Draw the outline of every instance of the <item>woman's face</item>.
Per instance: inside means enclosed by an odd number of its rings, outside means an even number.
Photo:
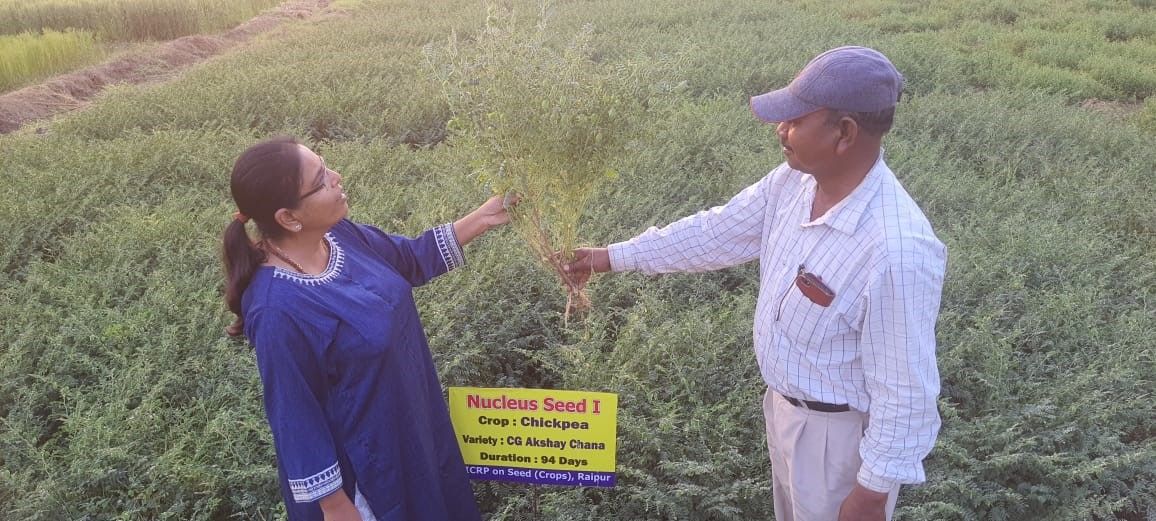
[[[304,227],[327,230],[347,216],[349,208],[346,195],[341,184],[342,177],[336,172],[328,168],[322,158],[303,145],[299,145],[300,162],[302,166],[300,196],[298,207],[291,211]]]

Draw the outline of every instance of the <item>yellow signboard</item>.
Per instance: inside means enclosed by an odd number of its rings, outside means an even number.
[[[466,466],[472,478],[561,485],[613,487],[615,482],[617,395],[610,393],[532,389],[452,387],[448,391],[451,417]]]

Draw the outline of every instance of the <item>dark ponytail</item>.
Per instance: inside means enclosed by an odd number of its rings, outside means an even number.
[[[258,266],[265,261],[265,256],[263,251],[255,247],[246,230],[244,222],[235,218],[226,228],[223,237],[223,260],[225,265],[226,279],[225,298],[227,306],[236,316],[234,322],[225,329],[230,336],[237,336],[243,333],[243,322],[241,304],[241,298]]]
[[[275,222],[274,215],[279,209],[298,207],[301,178],[300,144],[292,137],[278,137],[251,146],[240,155],[234,165],[230,183],[231,194],[240,214],[229,223],[222,236],[223,250],[222,255],[226,277],[225,300],[228,307],[238,318],[225,330],[230,336],[243,334],[242,297],[258,267],[266,260],[265,253],[251,240],[244,221],[250,218],[255,224],[262,239],[278,238],[285,231]]]

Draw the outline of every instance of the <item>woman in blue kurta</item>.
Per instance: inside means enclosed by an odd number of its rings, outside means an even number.
[[[287,137],[256,144],[240,156],[234,167],[230,188],[239,211],[223,238],[228,281],[226,300],[238,317],[229,332],[246,335],[254,347],[264,391],[265,407],[276,449],[282,491],[290,521],[479,520],[479,516],[413,297],[412,289],[465,263],[460,246],[508,220],[501,198],[493,198],[461,220],[436,227],[415,238],[399,237],[347,219],[348,206],[340,175],[326,167],[321,157]],[[262,239],[254,244],[244,228],[249,219],[255,222]]]

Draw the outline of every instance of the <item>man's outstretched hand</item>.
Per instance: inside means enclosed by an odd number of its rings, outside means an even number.
[[[583,288],[589,279],[592,273],[610,272],[610,260],[607,248],[579,248],[574,251],[574,257],[572,261],[563,265],[563,270],[573,286],[577,289]]]

